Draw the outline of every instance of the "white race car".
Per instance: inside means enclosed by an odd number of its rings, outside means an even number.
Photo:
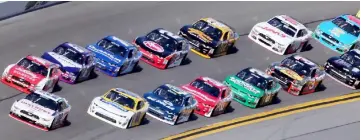
[[[255,25],[252,29],[248,36],[252,40],[271,51],[279,55],[291,54],[303,50],[307,46],[309,41],[312,37],[312,32],[305,26],[299,22],[292,18],[286,15],[279,15],[272,18],[266,22],[262,22]]]
[[[88,109],[87,113],[94,117],[99,119],[110,124],[120,128],[125,129],[136,126],[139,126],[143,121],[149,106],[148,102],[146,102],[143,98],[136,94],[126,90],[119,88],[114,88],[109,91],[102,96],[94,98]]]
[[[70,111],[71,107],[66,99],[53,94],[47,93],[49,92],[41,91],[37,90],[28,94],[25,98],[15,101],[12,106],[10,112],[9,116],[17,120],[25,123],[29,125],[42,130],[47,131],[63,126],[67,124],[67,118]]]

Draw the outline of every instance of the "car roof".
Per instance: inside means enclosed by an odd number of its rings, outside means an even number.
[[[35,56],[31,55],[27,55],[29,56],[26,56],[26,58],[40,64],[41,65],[46,66],[44,67],[48,68],[53,65],[55,65],[55,64],[51,62],[40,57]]]
[[[163,35],[167,36],[169,38],[176,40],[177,42],[181,40],[186,40],[184,38],[178,35],[173,33],[172,32],[167,30],[163,28],[158,28],[156,29],[155,29],[151,32],[156,32]],[[168,32],[172,33],[172,35],[172,36],[168,34],[160,32],[162,30],[166,31],[164,32]]]
[[[312,67],[319,67],[319,65],[311,60],[307,58],[297,54],[298,55],[293,55],[289,57],[292,58],[296,60],[300,61]]]
[[[71,48],[78,52],[78,53],[85,54],[91,53],[91,52],[83,47],[76,44],[70,43],[71,42],[66,42],[58,46],[62,46],[66,47]]]
[[[296,19],[290,16],[286,15],[276,15],[278,16],[274,16],[289,24],[295,27],[297,30],[306,28],[305,26]]]
[[[161,86],[169,87],[168,88],[175,93],[177,93],[179,95],[186,96],[184,97],[193,96],[191,94],[173,85],[169,84],[165,84]]]
[[[233,31],[233,28],[223,22],[219,21],[209,17],[205,18],[200,19],[206,22],[210,25],[223,31],[223,32],[232,31]]]
[[[56,102],[57,102],[64,99],[64,98],[61,97],[57,95],[49,93],[44,91],[36,90],[37,91],[33,91],[33,93],[38,94],[44,97],[52,100]]]
[[[213,86],[220,88],[226,87],[227,86],[222,83],[209,77],[206,77],[202,76],[196,79],[199,79]]]
[[[132,48],[136,48],[135,47],[134,45],[130,43],[115,36],[108,36],[104,38],[106,39],[117,44],[118,45],[123,47],[128,50],[128,49]]]
[[[274,79],[272,77],[267,74],[263,71],[260,70],[256,68],[251,67],[247,67],[249,68],[245,69],[252,73],[256,74],[263,77],[263,78],[270,79]]]
[[[346,19],[348,19],[346,20],[352,23],[350,24],[357,25],[359,28],[360,26],[360,19],[352,15],[347,14],[343,15],[342,15],[338,17],[342,17]]]
[[[132,92],[131,91],[120,88],[114,88],[110,89],[122,95],[130,98],[136,101],[144,100],[143,99],[143,98],[137,94]]]

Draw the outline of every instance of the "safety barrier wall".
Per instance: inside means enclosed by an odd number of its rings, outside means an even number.
[[[23,14],[33,11],[45,8],[59,4],[67,2],[68,1],[0,1],[0,20],[8,19],[9,18]]]

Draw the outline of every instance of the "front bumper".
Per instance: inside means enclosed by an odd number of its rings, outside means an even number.
[[[141,54],[143,54],[141,58],[140,58],[143,62],[147,62],[146,63],[159,69],[166,69],[166,65],[168,64],[163,62],[166,60],[167,62],[170,61],[165,58],[164,57],[165,60],[162,60],[158,58],[155,58],[159,56],[157,56],[152,54],[141,48],[138,49],[143,53]]]
[[[209,117],[211,117],[212,113],[212,112],[214,109],[214,107],[208,107],[204,106],[201,102],[198,102],[197,106],[194,111],[194,113],[198,114],[202,116]]]
[[[89,107],[87,113],[92,116],[96,118],[114,126],[119,127],[117,128],[127,129],[128,123],[130,119],[123,118],[105,110],[105,109],[98,107],[94,107],[96,106],[92,105],[90,106]]]
[[[323,35],[321,34],[316,34],[315,31],[312,35],[312,37],[323,45],[338,53],[342,54],[346,52],[350,49],[350,47],[346,48],[337,44]]]
[[[27,112],[23,110],[17,109],[12,108],[9,115],[11,117],[14,119],[24,123],[28,125],[44,131],[49,131],[48,127],[49,128],[50,128],[52,123],[52,119],[51,121],[42,121],[40,117],[36,115],[31,114],[31,116],[28,114],[26,114]]]
[[[257,33],[253,32],[253,30],[249,33],[248,38],[250,39],[258,44],[263,47],[279,55],[283,55],[287,49],[285,48],[289,46],[278,46],[277,42],[274,40],[270,38],[266,39],[262,33]]]
[[[18,83],[13,80],[15,79],[8,79],[4,77],[2,77],[1,80],[1,82],[8,86],[9,86],[16,89],[17,90],[27,94],[30,94],[33,90],[30,89],[29,86],[23,85]]]
[[[177,115],[171,116],[167,116],[169,115],[164,112],[165,111],[160,110],[150,107],[149,107],[147,112],[147,116],[148,115],[160,121],[171,125],[175,125],[176,123],[177,118],[175,116]]]

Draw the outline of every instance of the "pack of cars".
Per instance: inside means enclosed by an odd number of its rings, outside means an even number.
[[[120,88],[111,89],[101,96],[95,97],[91,102],[86,113],[100,120],[119,128],[126,129],[141,125],[146,115],[168,124],[175,125],[192,120],[192,115],[196,114],[206,117],[212,117],[226,113],[233,100],[252,109],[270,105],[276,102],[281,89],[295,96],[316,92],[321,88],[322,82],[327,75],[353,89],[360,89],[360,83],[359,18],[352,15],[341,15],[329,21],[322,22],[316,29],[314,33],[301,23],[288,15],[278,15],[265,22],[257,23],[250,31],[248,38],[265,48],[279,55],[293,54],[280,61],[270,64],[265,71],[252,67],[244,68],[237,73],[227,76],[222,83],[207,76],[201,76],[188,83],[178,87],[170,84],[164,84],[157,87],[152,91],[145,93],[141,96],[136,93]],[[203,18],[190,25],[186,25],[181,28],[177,35],[162,28],[155,29],[143,36],[139,36],[131,43],[114,36],[107,36],[94,43],[84,47],[68,42],[62,43],[51,51],[45,53],[40,57],[29,55],[6,67],[1,77],[1,82],[29,95],[22,99],[15,101],[10,110],[10,117],[46,131],[65,125],[71,106],[66,99],[51,93],[57,86],[59,80],[72,84],[91,79],[95,73],[95,69],[99,70],[107,75],[114,77],[130,73],[138,66],[140,60],[159,69],[167,69],[182,65],[186,60],[190,50],[196,54],[206,58],[213,58],[228,54],[230,50],[235,48],[235,44],[240,35],[231,27],[223,22],[210,18]],[[329,58],[325,64],[321,66],[310,59],[295,53],[304,49],[312,37],[324,45],[342,54]]]

